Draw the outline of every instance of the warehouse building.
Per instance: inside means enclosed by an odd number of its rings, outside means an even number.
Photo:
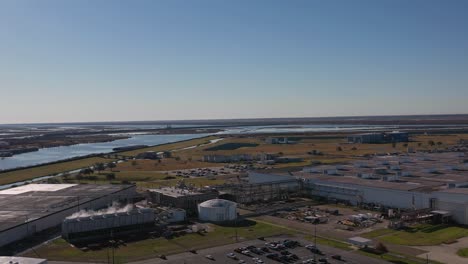
[[[345,201],[355,205],[362,204],[373,204],[387,207],[405,209],[429,209],[433,211],[447,211],[455,222],[468,225],[468,163],[465,162],[463,153],[451,152],[453,153],[441,153],[425,154],[417,153],[413,154],[375,157],[369,160],[358,161],[352,164],[334,165],[322,165],[305,168],[300,172],[284,175],[279,179],[286,181],[288,177],[292,179],[297,179],[304,193],[314,196],[324,197],[333,200]],[[265,184],[269,179],[273,183],[279,178],[273,175],[269,176],[265,175],[261,177],[249,177],[250,183],[260,183]]]
[[[136,194],[136,187],[133,185],[117,185],[65,184],[29,184],[0,191],[0,247],[33,235],[47,229],[54,227],[59,226],[66,217],[83,209],[99,209],[107,206],[111,204],[115,201],[120,201],[125,202],[131,200]]]

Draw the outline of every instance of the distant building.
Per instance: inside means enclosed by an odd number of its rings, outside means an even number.
[[[264,141],[269,144],[293,144],[297,142],[293,141],[286,137],[269,137]]]
[[[160,155],[156,152],[152,151],[148,151],[148,152],[139,153],[136,157],[138,159],[146,159],[155,160],[160,159]]]
[[[393,131],[393,132],[385,134],[387,141],[392,142],[408,142],[409,140],[409,134],[406,132]]]
[[[0,141],[0,147],[2,147],[9,146],[9,143],[5,141]]]
[[[202,160],[205,162],[218,163],[241,162],[242,161],[250,161],[254,160],[253,156],[248,154],[236,154],[234,155],[205,155]]]
[[[348,136],[348,143],[383,143],[384,141],[383,133],[366,133],[364,134],[360,134]]]
[[[406,132],[392,131],[394,132],[386,133],[368,133],[352,135],[347,137],[348,144],[349,143],[358,143],[375,144],[381,143],[404,142],[408,142],[409,140],[409,134]]]

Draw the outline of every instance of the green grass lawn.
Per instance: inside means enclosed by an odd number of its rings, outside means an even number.
[[[457,255],[462,256],[460,257],[468,258],[468,248],[462,248],[464,249],[460,249],[457,251]]]
[[[347,251],[351,251],[352,249],[350,244],[335,240],[329,239],[322,237],[317,237],[316,240],[317,244],[322,245],[328,246],[340,249]],[[309,235],[304,237],[307,240],[313,243],[314,241],[314,237]]]
[[[463,237],[468,236],[468,228],[459,227],[457,226],[435,225],[420,225],[404,230],[399,231],[387,229],[374,231],[363,235],[363,236],[371,238],[376,237],[380,240],[387,243],[404,245],[417,246],[437,245]]]
[[[385,260],[391,263],[402,264],[422,264],[427,262],[425,261],[427,260],[414,257],[399,255],[390,253],[380,254],[382,255],[376,254],[374,254],[366,251],[360,250],[355,251],[359,254],[374,258]],[[431,264],[441,264],[441,263],[434,261],[429,260],[431,261],[428,262]]]
[[[235,227],[208,224],[210,232],[202,235],[198,234],[189,234],[168,240],[163,238],[153,239],[148,239],[136,242],[132,242],[115,250],[115,256],[119,263],[138,260],[158,257],[160,255],[169,255],[187,251],[193,249],[200,249],[218,246],[236,242],[236,228],[239,241],[249,240],[261,237],[265,237],[285,234],[290,235],[295,233],[290,230],[261,222],[248,221],[244,226],[235,228]],[[57,239],[46,245],[41,246],[34,251],[38,254],[30,252],[25,256],[46,258],[50,260],[76,261],[89,262],[107,262],[107,249],[98,250],[85,252],[72,246],[62,239]]]

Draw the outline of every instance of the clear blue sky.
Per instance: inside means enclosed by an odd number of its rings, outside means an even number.
[[[144,0],[126,1],[84,0],[75,1],[53,0],[1,0],[0,5],[0,123],[193,119],[270,117],[468,113],[468,1],[411,1],[405,0],[357,1],[214,0],[210,1]]]

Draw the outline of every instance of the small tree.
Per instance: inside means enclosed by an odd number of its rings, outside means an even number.
[[[342,151],[343,150],[341,146],[339,146],[335,149],[338,151]]]
[[[132,167],[133,166],[139,165],[138,164],[138,162],[134,160],[131,162]]]
[[[111,181],[115,179],[116,177],[114,173],[110,173],[106,174],[106,179],[109,181]]]
[[[94,166],[94,167],[98,172],[99,173],[104,170],[105,170],[106,167],[104,163],[96,163]]]
[[[114,163],[112,162],[108,164],[107,166],[112,172],[113,170],[117,165]]]
[[[428,143],[428,145],[432,147],[433,145],[434,147],[435,143],[433,140],[429,140]]]
[[[386,253],[388,252],[388,250],[384,244],[380,242],[379,242],[376,247],[377,250],[381,252]]]

